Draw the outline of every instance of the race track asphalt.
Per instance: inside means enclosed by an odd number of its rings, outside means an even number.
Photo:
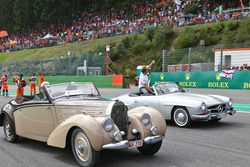
[[[160,151],[154,156],[145,156],[140,154],[136,149],[130,150],[116,150],[118,151],[105,150],[101,152],[100,167],[144,167],[148,166],[167,167],[249,167],[250,161],[250,113],[237,113],[233,116],[229,116],[218,123],[214,124],[207,122],[196,122],[189,128],[178,128],[172,122],[167,122],[167,132]],[[47,146],[46,143],[43,143],[23,138],[16,144],[5,142],[3,130],[4,129],[0,128],[0,166],[7,167],[77,167],[78,165],[75,161],[70,150],[65,150]],[[229,90],[225,91],[213,90],[191,90],[194,92],[227,95],[232,95],[235,102],[243,104],[248,102],[249,96],[249,91],[233,91]],[[117,96],[134,90],[132,89],[100,89],[101,94],[106,97]],[[0,97],[0,106],[13,97]]]

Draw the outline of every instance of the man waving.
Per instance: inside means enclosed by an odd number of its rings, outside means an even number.
[[[155,60],[154,60],[148,65],[143,67],[139,78],[139,92],[144,94],[147,93],[145,94],[149,93],[154,94],[153,90],[149,87],[149,81],[147,73],[148,73],[148,69],[155,63]]]

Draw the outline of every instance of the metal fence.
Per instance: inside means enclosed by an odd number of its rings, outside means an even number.
[[[100,54],[87,54],[85,55],[76,55],[56,57],[49,59],[37,60],[21,61],[15,62],[1,63],[0,66],[0,71],[1,75],[4,74],[8,74],[8,76],[12,76],[16,73],[21,73],[24,75],[29,75],[33,73],[42,73],[48,75],[69,75],[67,76],[76,75],[90,75],[88,74],[95,75],[104,75],[106,72],[105,67],[106,63],[105,61],[106,57]]]
[[[165,72],[186,71],[220,71],[226,66],[232,68],[236,64],[237,66],[246,65],[250,70],[250,42],[248,43],[240,44],[220,45],[205,47],[206,46],[182,49],[172,49],[168,51],[164,49],[162,56],[162,64],[161,71]],[[108,61],[108,72],[113,71],[110,67],[112,63],[111,59],[106,59],[106,54],[95,53],[87,54],[75,55],[56,57],[50,59],[36,60],[23,61],[3,63],[0,64],[0,75],[5,74],[12,76],[16,73],[21,73],[25,75],[29,75],[33,73],[43,73],[47,75],[62,75],[66,76],[85,75],[103,75],[107,74],[107,68],[106,64]],[[230,55],[228,51],[225,51],[229,49],[235,48],[235,50],[241,48],[241,50],[246,50],[246,52],[238,53],[238,55]],[[230,61],[226,58],[230,57]]]
[[[224,44],[213,46],[206,46],[189,48],[181,49],[163,50],[162,57],[162,72],[189,71],[220,71],[224,68],[233,68],[237,66],[237,68],[242,65],[250,66],[250,43],[244,43],[239,44]],[[239,51],[237,54],[232,51]],[[230,52],[227,50],[233,50]],[[240,53],[244,50],[245,52]],[[239,63],[235,63],[235,61],[238,62]]]

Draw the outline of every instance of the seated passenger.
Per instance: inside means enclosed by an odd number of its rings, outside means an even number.
[[[148,86],[149,84],[149,80],[147,75],[148,71],[148,67],[149,69],[154,62],[154,59],[148,66],[144,66],[142,69],[139,79],[139,92],[142,94],[155,94],[153,90]]]

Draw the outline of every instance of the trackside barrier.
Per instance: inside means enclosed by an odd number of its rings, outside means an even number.
[[[156,82],[160,82],[169,81],[179,82],[180,85],[185,88],[202,88],[223,89],[245,89],[250,90],[250,71],[235,71],[232,77],[233,78],[227,78],[222,76],[220,72],[162,72],[152,72],[150,75],[151,85]]]
[[[113,75],[107,76],[101,75],[103,76],[45,76],[45,80],[52,84],[62,83],[74,81],[75,82],[93,82],[99,88],[126,88],[125,80],[123,76],[121,75]],[[26,77],[24,77],[28,85],[29,83],[27,75]],[[15,84],[12,82],[12,79],[9,79],[9,84]]]
[[[113,75],[113,77],[112,82],[113,86],[118,86],[122,87],[123,85],[123,75]]]

